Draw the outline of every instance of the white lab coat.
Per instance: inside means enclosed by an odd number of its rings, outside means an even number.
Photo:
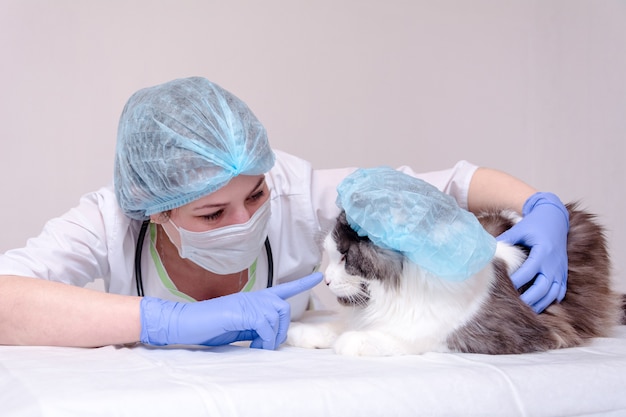
[[[134,272],[135,247],[141,223],[126,216],[120,208],[111,185],[82,197],[78,206],[61,216],[47,222],[40,236],[28,240],[24,248],[11,250],[0,256],[0,274],[33,277],[83,286],[99,278],[104,279],[104,287],[107,292],[128,295],[136,295]],[[330,230],[339,211],[336,205],[336,188],[340,181],[355,169],[313,170],[308,162],[278,150],[276,164],[265,177],[271,193],[271,217],[269,227],[269,235],[274,261],[274,285],[300,278],[319,268],[321,260],[321,245],[324,235]],[[477,166],[461,160],[452,169],[417,175],[406,166],[398,169],[421,178],[454,197],[462,208],[466,208],[469,183]],[[148,246],[144,246],[142,261],[144,287],[146,295],[175,300],[185,300],[161,282],[155,273],[156,268],[150,259]],[[267,265],[266,258],[263,252],[258,258],[257,283],[253,290],[266,286]],[[308,293],[291,299],[293,318],[298,317],[307,306]],[[144,245],[149,245],[147,237]]]

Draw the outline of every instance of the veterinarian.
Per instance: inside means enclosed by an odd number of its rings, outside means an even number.
[[[84,196],[76,207],[47,223],[39,236],[29,240],[24,248],[11,250],[0,256],[0,345],[31,345],[96,346],[140,342],[151,345],[187,344],[220,345],[249,340],[252,347],[274,349],[284,342],[290,318],[297,318],[308,306],[310,289],[321,281],[321,273],[315,273],[321,262],[319,243],[322,232],[329,229],[339,212],[335,202],[337,184],[354,169],[314,170],[307,161],[270,148],[264,127],[242,101],[204,78],[184,78],[141,90],[130,97],[120,117],[113,184]],[[532,247],[530,257],[512,278],[518,287],[538,276],[534,285],[521,296],[537,311],[564,297],[567,268],[565,243],[569,225],[562,203],[552,194],[541,193],[509,175],[462,161],[447,170],[418,175],[405,166],[400,170],[419,177],[454,197],[461,207],[474,211],[490,207],[508,208],[524,214],[523,220],[500,239]],[[103,278],[106,292],[81,288],[98,278]]]

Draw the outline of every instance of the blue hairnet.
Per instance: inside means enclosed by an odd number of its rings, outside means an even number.
[[[181,206],[221,188],[237,175],[259,175],[271,170],[275,157],[269,145],[265,129],[246,105],[232,94],[204,78],[192,77],[173,81],[140,90],[131,96],[124,109],[119,122],[114,175],[115,190],[120,206],[127,215],[136,219],[144,219],[153,214]]]
[[[442,278],[459,281],[467,278],[481,270],[494,256],[496,244],[495,238],[485,231],[473,214],[460,208],[452,197],[440,191],[435,187],[423,181],[388,167],[379,167],[368,169],[359,169],[344,179],[337,189],[338,193],[337,205],[344,210],[350,226],[361,236],[366,236],[375,244],[381,247],[397,251],[425,270]]]

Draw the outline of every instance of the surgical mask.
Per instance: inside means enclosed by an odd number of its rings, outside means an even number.
[[[170,219],[170,223],[176,228],[180,235],[180,242],[179,253],[182,258],[187,258],[207,270],[222,275],[238,272],[248,268],[255,260],[260,253],[266,239],[269,220],[271,212],[269,198],[254,214],[247,222],[223,227],[203,232],[192,232],[177,226]]]

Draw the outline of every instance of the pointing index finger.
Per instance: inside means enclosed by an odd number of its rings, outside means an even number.
[[[279,286],[272,287],[266,290],[278,295],[281,299],[286,299],[312,288],[321,282],[323,277],[323,273],[317,272],[296,280],[278,285]]]

